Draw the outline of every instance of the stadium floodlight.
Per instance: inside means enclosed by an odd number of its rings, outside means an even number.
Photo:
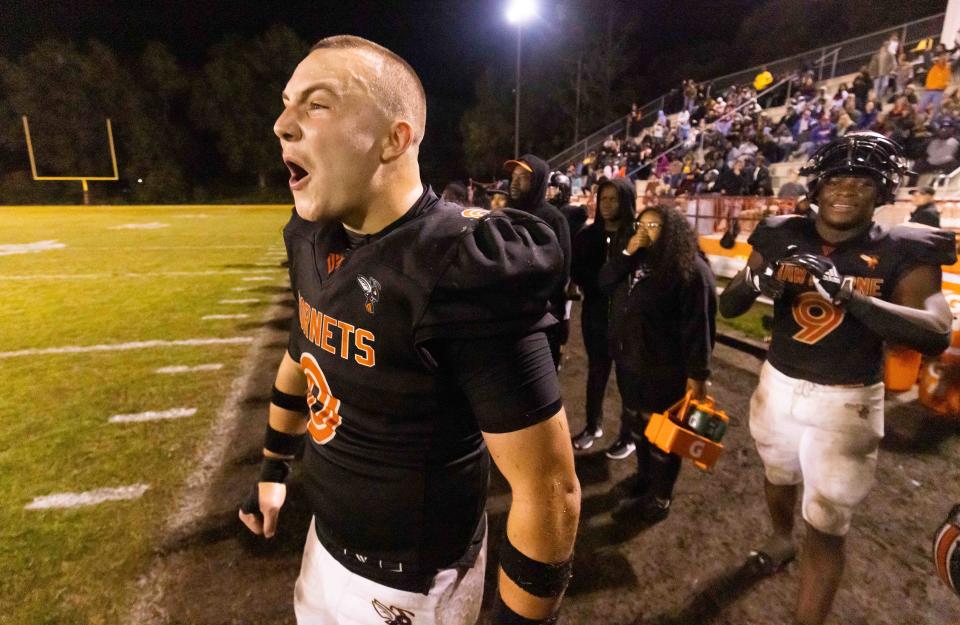
[[[537,1],[533,0],[511,0],[507,7],[506,14],[506,18],[509,23],[515,25],[520,26],[524,23],[529,21],[537,15],[538,11]]]
[[[85,205],[89,205],[89,192],[88,181],[118,181],[119,177],[111,121],[108,117],[106,123],[107,137],[113,173],[113,176],[42,176],[38,175],[37,167],[29,127],[28,117],[24,115],[22,120],[33,181],[78,181],[82,183],[83,201]]]
[[[510,0],[506,10],[506,18],[509,23],[517,27],[517,42],[515,106],[514,160],[519,158],[519,125],[521,66],[522,28],[523,24],[535,18],[538,13],[537,0]]]

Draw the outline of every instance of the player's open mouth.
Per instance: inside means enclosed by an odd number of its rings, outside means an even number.
[[[310,173],[298,163],[291,159],[285,157],[284,162],[291,174],[289,181],[289,185],[292,190],[298,190],[306,186]]]

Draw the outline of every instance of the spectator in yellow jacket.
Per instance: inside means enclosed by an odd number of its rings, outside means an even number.
[[[951,71],[948,56],[944,53],[940,53],[935,59],[927,74],[925,84],[925,91],[919,103],[919,111],[925,111],[932,106],[930,114],[931,118],[939,115],[941,105],[945,90],[951,81]]]
[[[754,89],[759,93],[771,85],[774,79],[767,67],[763,67],[761,72],[757,74],[753,82]]]

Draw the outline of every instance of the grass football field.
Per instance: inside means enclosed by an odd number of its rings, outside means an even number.
[[[135,595],[134,582],[146,569],[165,522],[215,416],[270,303],[287,285],[281,230],[289,216],[289,206],[128,206],[124,207],[0,207],[0,525],[0,622],[20,625],[121,623]],[[43,497],[60,493],[92,493],[128,487],[144,493],[139,497],[80,506],[44,508]],[[178,410],[179,418],[153,418],[142,413]],[[198,367],[202,370],[169,373],[157,372],[162,367]],[[168,343],[199,338],[196,344]]]
[[[137,594],[136,581],[147,570],[167,520],[222,403],[272,299],[284,296],[287,283],[281,230],[290,213],[286,206],[131,206],[122,207],[0,207],[0,535],[0,624],[122,624]],[[727,323],[758,339],[763,334],[758,321],[765,308],[758,306],[745,316]],[[72,492],[95,498],[104,489],[117,489],[118,499],[99,502],[68,500],[49,503],[48,496]]]

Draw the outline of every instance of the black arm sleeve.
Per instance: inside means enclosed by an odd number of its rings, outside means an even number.
[[[485,339],[459,339],[429,342],[428,347],[441,369],[452,371],[457,383],[468,399],[482,431],[492,433],[512,432],[537,424],[555,415],[562,407],[559,385],[548,343],[542,331],[522,336],[502,336]]]
[[[682,316],[684,323],[682,333],[683,349],[688,377],[697,380],[706,380],[710,373],[709,365],[715,336],[715,318],[717,305],[715,289],[712,278],[704,272],[709,270],[705,267],[700,267],[698,262],[698,271],[692,278],[684,293]]]
[[[602,267],[598,276],[598,287],[605,295],[612,295],[613,293],[631,271],[636,267],[638,260],[637,255],[629,256],[622,253],[616,253],[611,255],[610,260]]]
[[[727,318],[733,318],[743,314],[748,311],[756,300],[759,294],[747,281],[748,268],[744,269],[737,273],[721,294],[719,299],[720,313]]]
[[[846,307],[849,312],[886,341],[914,349],[928,356],[936,356],[946,350],[950,343],[951,321],[948,308],[941,314],[934,310],[913,308],[888,302],[875,298],[852,293]],[[936,297],[943,297],[937,293]]]

